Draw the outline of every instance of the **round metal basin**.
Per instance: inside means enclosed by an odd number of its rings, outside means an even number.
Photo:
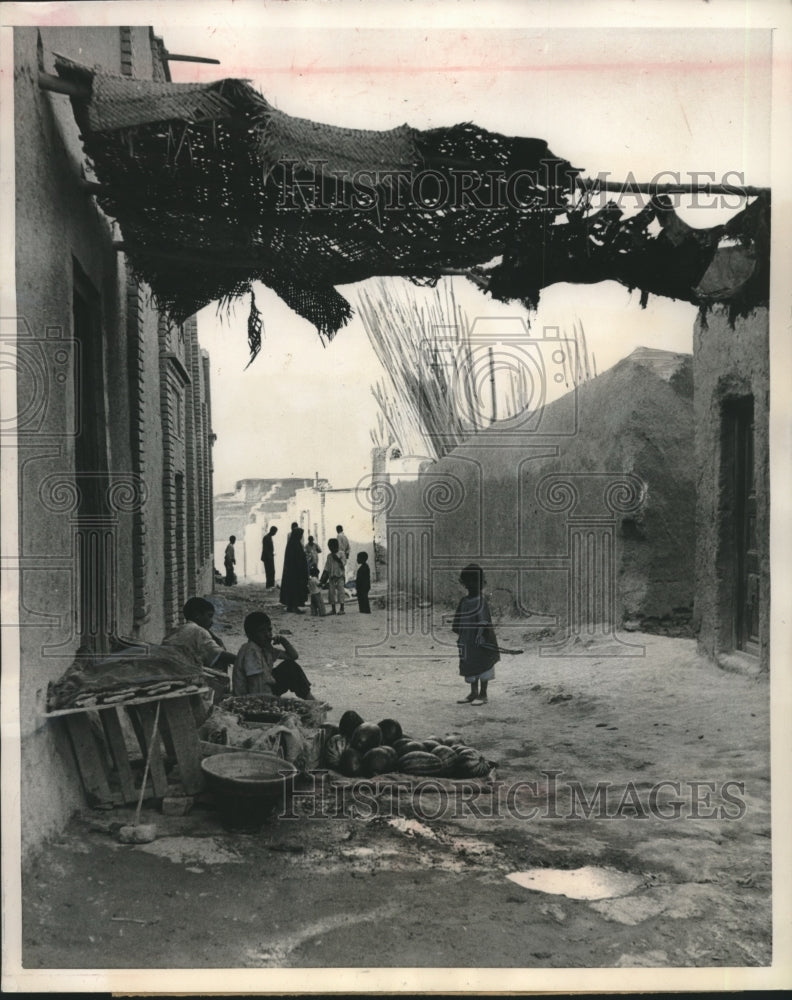
[[[296,766],[274,754],[255,752],[238,752],[210,756],[203,759],[201,763],[208,789],[215,797],[224,826],[229,829],[250,830],[258,829],[267,818],[290,799],[298,772]]]

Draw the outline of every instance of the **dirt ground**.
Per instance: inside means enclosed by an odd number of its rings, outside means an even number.
[[[216,594],[217,622],[229,649],[242,643],[241,621],[248,611],[262,607],[272,614],[276,629],[289,629],[317,696],[331,703],[330,722],[352,707],[368,720],[395,717],[416,738],[457,732],[497,763],[496,784],[451,793],[442,781],[407,794],[388,788],[376,799],[330,789],[296,798],[292,818],[275,817],[256,834],[227,833],[208,799],[199,800],[188,817],[163,817],[150,802],[142,821],[157,823],[158,837],[149,845],[121,846],[109,832],[133,810],[86,810],[23,874],[23,964],[27,969],[388,967],[549,968],[763,966],[771,962],[771,872],[768,684],[766,678],[723,672],[697,656],[694,640],[633,633],[623,637],[632,647],[595,638],[561,656],[542,655],[525,622],[499,623],[501,645],[526,650],[499,662],[486,707],[456,704],[467,690],[457,671],[451,634],[436,611],[426,610],[411,631],[402,619],[398,636],[383,608],[361,617],[353,601],[344,617],[318,619],[284,613],[259,586],[244,585]],[[539,891],[506,877],[539,869],[585,887],[595,885],[594,867],[613,887],[597,900]],[[421,635],[421,621],[437,623],[434,633]]]

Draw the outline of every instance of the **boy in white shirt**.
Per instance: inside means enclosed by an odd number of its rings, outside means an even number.
[[[303,700],[316,700],[311,692],[311,685],[298,662],[298,653],[285,636],[272,634],[272,625],[269,616],[263,612],[253,612],[244,619],[244,628],[248,641],[242,646],[237,654],[232,674],[232,691],[235,696],[258,694],[278,696],[290,690]],[[276,650],[275,645],[282,647],[283,652]]]

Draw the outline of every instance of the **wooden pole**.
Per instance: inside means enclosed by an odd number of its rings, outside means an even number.
[[[43,90],[66,95],[72,97],[87,100],[90,98],[91,90],[86,86],[62,79],[57,76],[42,72],[38,73],[38,82],[39,88]]]
[[[178,61],[211,64],[220,64],[220,60],[212,58],[195,56],[180,54],[176,54],[165,51],[163,54],[165,59],[168,61]]]
[[[494,424],[497,420],[497,409],[496,386],[493,348],[490,346],[488,350],[490,377],[491,399],[492,410],[491,423]]]
[[[632,193],[651,194],[726,194],[739,195],[745,197],[755,197],[769,192],[769,188],[740,185],[712,184],[666,184],[640,183],[632,181],[605,181],[598,178],[586,178],[576,177],[576,185],[580,190],[619,192],[628,195]]]

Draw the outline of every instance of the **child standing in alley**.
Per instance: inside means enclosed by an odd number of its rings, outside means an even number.
[[[371,588],[370,577],[370,570],[368,564],[368,553],[364,551],[360,551],[357,555],[358,570],[356,576],[356,592],[358,603],[360,613],[371,614],[369,599],[369,593]]]
[[[326,616],[326,611],[323,598],[321,593],[319,581],[319,569],[314,565],[309,572],[308,589],[309,589],[311,613],[312,616]]]
[[[339,551],[339,543],[337,539],[331,538],[328,543],[329,554],[326,561],[322,578],[322,582],[326,582],[328,586],[328,600],[331,606],[330,615],[336,615],[336,602],[341,606],[337,614],[344,614],[345,582],[345,562]]]
[[[487,704],[487,689],[489,680],[494,679],[494,667],[500,658],[498,645],[492,624],[491,613],[483,593],[485,580],[482,568],[475,564],[469,564],[461,572],[459,581],[468,593],[459,603],[452,624],[452,631],[456,633],[459,653],[459,672],[471,686],[469,695],[458,703],[479,706]]]

